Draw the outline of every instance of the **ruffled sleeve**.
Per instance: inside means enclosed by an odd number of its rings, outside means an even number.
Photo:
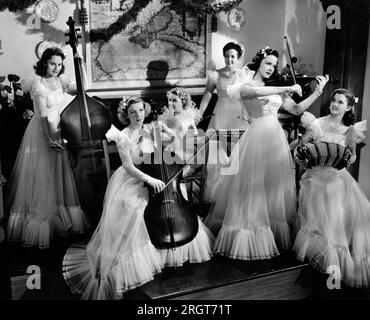
[[[301,117],[301,121],[307,130],[310,130],[313,135],[318,137],[322,135],[322,129],[319,121],[314,115],[309,112],[304,112]]]
[[[314,115],[309,112],[304,112],[301,117],[301,121],[302,125],[306,128],[306,132],[303,138],[303,140],[316,140],[321,137],[323,136],[323,134],[321,126],[319,120]]]
[[[33,96],[47,96],[48,92],[48,90],[41,82],[41,76],[34,76],[29,78],[21,80],[21,86],[23,90],[23,91],[28,92]]]
[[[362,142],[365,138],[365,132],[367,129],[367,120],[363,120],[363,121],[358,122],[351,126],[348,135],[348,144],[354,144]]]
[[[123,150],[124,149],[129,149],[131,150],[133,146],[134,146],[132,141],[128,138],[128,136],[121,131],[117,129],[114,125],[111,125],[111,127],[107,132],[105,135],[108,141],[109,142],[114,141],[119,148],[119,149]]]
[[[161,122],[165,123],[169,128],[174,129],[179,125],[181,126],[182,125],[178,123],[176,118],[174,115],[173,111],[172,111],[167,107],[165,107],[163,112],[162,114],[158,116],[158,121]]]
[[[246,64],[241,70],[241,77],[240,75],[241,81],[242,83],[246,83],[252,81],[253,77],[255,73],[255,71],[250,70]]]
[[[219,73],[216,71],[210,71],[208,75],[208,81],[212,84],[216,85],[217,79],[218,81]]]
[[[198,107],[197,109],[194,105],[190,105],[185,111],[193,120],[195,124],[199,123],[200,119],[201,121],[201,117]]]

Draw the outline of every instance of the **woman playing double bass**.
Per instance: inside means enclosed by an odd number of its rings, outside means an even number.
[[[63,77],[65,53],[56,46],[45,50],[34,68],[37,76],[28,80],[23,84],[23,88],[31,93],[35,112],[25,132],[9,182],[7,205],[10,210],[7,231],[8,240],[21,241],[24,246],[35,246],[39,248],[48,248],[52,240],[58,235],[65,235],[70,232],[77,233],[84,233],[88,226],[88,221],[81,209],[76,187],[67,152],[62,145],[60,126],[60,115],[66,105],[70,102],[72,97],[66,93],[75,91],[74,85]]]
[[[167,263],[166,250],[155,248],[151,242],[144,218],[144,213],[148,204],[149,193],[144,183],[152,187],[157,194],[165,188],[164,182],[145,173],[140,168],[140,163],[144,162],[144,155],[153,152],[153,142],[151,133],[155,125],[159,125],[161,132],[168,136],[175,137],[175,133],[162,123],[154,123],[144,124],[144,119],[150,114],[150,106],[140,98],[131,97],[121,100],[119,117],[123,122],[128,121],[128,126],[121,131],[112,126],[106,134],[107,139],[115,142],[123,164],[113,173],[106,190],[102,216],[98,226],[87,246],[76,245],[70,248],[65,255],[63,264],[64,278],[73,291],[82,295],[82,299],[120,299],[124,292],[135,288],[153,279],[154,274],[159,273]],[[199,252],[193,252],[188,248],[187,255],[191,254],[192,262],[201,262],[198,257]]]

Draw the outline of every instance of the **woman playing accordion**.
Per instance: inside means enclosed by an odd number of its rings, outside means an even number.
[[[302,138],[301,145],[297,147],[296,154],[297,161],[304,164],[307,169],[300,182],[299,207],[298,211],[300,227],[293,248],[297,256],[301,260],[308,258],[313,267],[324,273],[331,273],[334,266],[341,273],[334,276],[341,278],[346,285],[357,287],[368,287],[370,283],[370,203],[358,184],[344,167],[356,161],[356,143],[360,142],[365,138],[364,133],[367,124],[366,120],[354,124],[354,109],[355,99],[352,93],[345,89],[337,89],[332,94],[329,109],[329,115],[316,119],[313,115],[306,113],[302,116],[302,122],[306,129],[306,133]]]

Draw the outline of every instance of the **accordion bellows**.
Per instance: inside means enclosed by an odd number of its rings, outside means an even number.
[[[342,146],[342,145],[330,142],[321,142],[317,143],[308,143],[297,147],[296,159],[299,163],[303,163],[305,167],[311,169],[315,167],[324,166],[332,167],[340,170],[348,165],[352,154],[348,146]]]

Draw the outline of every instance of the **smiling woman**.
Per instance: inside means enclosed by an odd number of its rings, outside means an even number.
[[[337,268],[340,278],[347,285],[355,287],[366,288],[370,287],[370,253],[370,203],[360,186],[345,168],[328,165],[333,160],[329,159],[324,166],[322,160],[319,164],[303,161],[307,169],[300,182],[300,192],[298,214],[300,223],[300,229],[294,244],[294,250],[299,260],[308,258],[313,267],[324,273],[331,274],[333,268]],[[365,132],[367,125],[367,120],[355,123],[355,97],[349,90],[341,88],[332,92],[328,115],[317,119],[309,114],[301,120],[306,128],[306,132],[301,141],[303,147],[313,145],[331,145],[346,150],[349,155],[343,162],[346,167],[356,162],[356,145],[362,142],[365,138]],[[327,153],[333,158],[330,148]],[[320,147],[317,152],[321,156]],[[333,159],[340,158],[340,154]]]
[[[205,222],[217,236],[214,248],[214,252],[236,259],[246,260],[269,259],[280,254],[277,248],[288,249],[292,246],[291,235],[295,221],[296,207],[296,198],[295,179],[290,149],[284,132],[277,118],[277,113],[280,107],[285,109],[292,113],[299,114],[308,108],[321,93],[328,79],[324,77],[318,77],[318,84],[313,94],[303,101],[297,104],[289,97],[288,93],[296,92],[301,94],[301,89],[299,85],[284,87],[265,87],[264,83],[275,72],[279,55],[277,51],[266,47],[257,52],[249,67],[254,72],[251,80],[246,84],[230,86],[228,92],[230,96],[243,100],[244,106],[248,112],[251,125],[239,140],[238,148],[234,148],[230,158],[230,167],[239,169],[238,174],[234,175],[223,175],[214,196],[215,202]]]
[[[10,211],[7,234],[9,241],[21,241],[24,246],[35,246],[39,248],[48,248],[52,240],[61,235],[65,236],[70,233],[81,233],[85,232],[89,224],[81,209],[73,175],[67,153],[62,144],[60,128],[60,113],[72,97],[65,93],[69,88],[69,84],[60,77],[64,71],[63,61],[66,55],[58,48],[48,48],[43,53],[41,58],[34,67],[37,77],[25,83],[24,90],[30,91],[34,106],[34,114],[26,129],[9,182],[9,189],[8,204]]]

